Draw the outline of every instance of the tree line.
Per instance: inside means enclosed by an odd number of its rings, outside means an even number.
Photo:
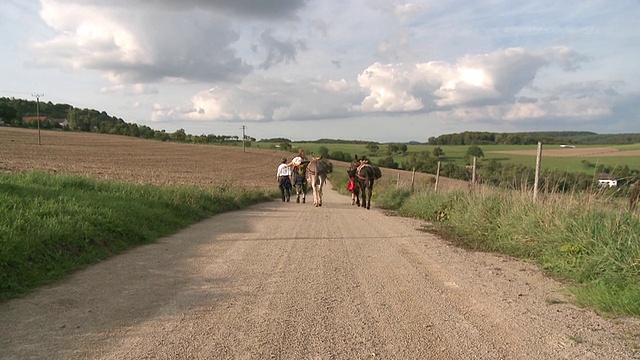
[[[162,141],[169,141],[204,144],[211,143],[223,143],[238,144],[242,142],[239,135],[221,135],[207,134],[197,135],[187,134],[183,128],[171,133],[164,130],[156,130],[144,125],[140,125],[133,123],[128,123],[121,119],[93,109],[80,109],[67,104],[54,104],[50,102],[39,102],[39,112],[35,101],[12,98],[0,97],[0,122],[15,127],[54,129],[69,131],[75,131],[94,132],[106,134],[122,135]],[[254,138],[247,136],[245,140],[245,146],[250,146]],[[22,118],[32,117],[31,121],[25,122]],[[35,118],[38,112],[43,121]]]
[[[591,132],[569,131],[551,131],[549,132],[530,132],[508,133],[484,132],[466,132],[441,135],[437,137],[430,137],[427,143],[430,145],[533,145],[542,142],[546,144],[629,144],[640,143],[640,134],[634,133],[612,134],[599,134]]]

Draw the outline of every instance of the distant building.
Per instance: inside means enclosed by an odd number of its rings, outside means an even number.
[[[27,124],[39,119],[40,123],[45,123],[56,124],[56,123],[63,127],[68,125],[68,120],[65,118],[54,118],[44,115],[40,115],[39,117],[37,116],[26,116],[22,118],[23,123]]]
[[[613,178],[610,174],[601,174],[599,175],[598,176],[598,182],[600,186],[616,187],[617,185],[617,180]]]
[[[560,147],[563,148],[574,148],[577,146],[573,145],[561,144]]]

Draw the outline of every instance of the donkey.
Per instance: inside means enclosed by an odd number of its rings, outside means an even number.
[[[313,190],[314,206],[318,207],[322,205],[322,198],[323,194],[322,191],[324,183],[326,182],[328,170],[326,165],[320,158],[312,157],[312,159],[307,166],[307,175],[310,183]]]
[[[354,194],[356,194],[356,204],[369,210],[372,196],[374,183],[376,178],[376,174],[374,168],[369,163],[364,155],[360,160],[356,154],[354,159],[347,170],[349,176],[354,176],[356,184],[356,188],[354,190]],[[360,203],[360,199],[362,199],[362,203]]]

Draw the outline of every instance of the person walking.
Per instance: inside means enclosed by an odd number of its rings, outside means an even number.
[[[306,167],[309,162],[303,150],[299,149],[297,156],[292,159],[292,161],[287,164],[290,168],[292,172],[292,187],[296,189],[296,202],[299,203],[300,202],[300,198],[302,195],[302,203],[306,202],[307,183],[306,174]]]
[[[290,168],[287,163],[287,159],[282,157],[282,161],[279,165],[277,169],[277,173],[276,178],[278,182],[281,193],[281,198],[283,202],[287,201],[288,203],[290,200],[290,195],[292,187],[290,177],[291,173]]]
[[[357,192],[355,181],[355,177],[351,176],[350,176],[347,188],[348,192],[349,192],[351,193],[352,203],[350,204],[354,205],[356,202],[356,190]]]

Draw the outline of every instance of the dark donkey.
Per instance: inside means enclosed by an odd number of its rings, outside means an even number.
[[[355,189],[353,190],[356,197],[356,204],[369,210],[374,184],[376,177],[375,169],[373,167],[364,156],[360,159],[355,154],[355,158],[347,169],[348,176],[355,178]],[[363,202],[359,202],[361,198]]]

